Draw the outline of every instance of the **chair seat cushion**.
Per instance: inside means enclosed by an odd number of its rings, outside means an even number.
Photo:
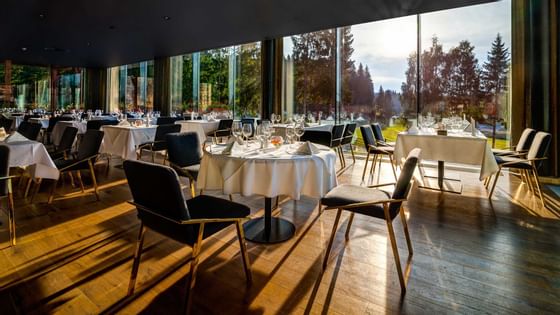
[[[87,161],[82,162],[70,167],[69,166],[79,161],[72,159],[65,160],[63,159],[58,159],[53,161],[56,166],[59,170],[64,169],[63,171],[79,170],[88,169],[89,169],[89,165],[88,165]]]
[[[504,166],[505,167],[515,168],[522,169],[532,169],[532,165],[527,161],[526,160],[514,157],[502,156],[495,156],[496,161],[498,165],[501,165],[505,163],[511,163]]]
[[[394,147],[388,146],[377,146],[376,149],[370,148],[370,154],[386,154],[385,152],[392,154],[394,153]]]
[[[200,164],[196,164],[194,165],[187,166],[185,167],[181,167],[173,166],[173,168],[177,173],[179,176],[186,177],[191,177],[191,176],[195,179],[197,178],[200,168]]]
[[[391,199],[391,193],[382,190],[353,185],[348,185],[344,184],[336,187],[329,192],[326,196],[321,199],[322,204],[329,207],[338,207],[354,203],[378,201],[383,200]],[[358,208],[349,209],[347,210],[359,213],[384,219],[385,217],[382,203],[376,205]]]

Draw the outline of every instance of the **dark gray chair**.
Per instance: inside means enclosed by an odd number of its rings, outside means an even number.
[[[54,151],[48,153],[53,160],[63,158],[68,158],[70,155],[78,132],[77,128],[69,126],[65,128],[59,144]]]
[[[536,132],[535,130],[530,128],[526,128],[522,133],[517,144],[510,147],[506,149],[492,149],[493,154],[498,156],[515,155],[521,155],[527,152],[530,148]]]
[[[139,145],[138,148],[137,159],[140,160],[142,156],[144,150],[152,152],[151,153],[152,164],[155,162],[155,152],[160,151],[166,151],[163,163],[167,160],[167,148],[166,135],[170,133],[175,133],[180,131],[182,125],[171,123],[173,124],[162,125],[158,125],[156,129],[156,133],[153,141],[147,142]]]
[[[87,130],[80,143],[76,156],[69,159],[61,159],[53,160],[62,177],[63,173],[75,171],[83,194],[85,191],[81,175],[81,170],[89,170],[90,172],[94,188],[94,192],[97,200],[100,201],[98,190],[97,182],[93,166],[99,154],[99,149],[105,132],[97,130]],[[58,180],[55,180],[52,187],[51,193],[48,200],[48,204],[52,203]]]
[[[344,168],[346,165],[346,161],[344,156],[344,152],[343,150],[345,145],[350,145],[350,150],[352,155],[353,165],[355,162],[355,155],[353,149],[352,142],[355,131],[357,127],[357,123],[347,123],[345,126],[342,139],[341,138],[340,149],[344,164]]]
[[[88,130],[100,130],[101,127],[105,125],[118,125],[118,120],[114,119],[104,119],[102,120],[91,120],[87,121],[86,128]]]
[[[342,153],[341,146],[342,140],[344,135],[345,125],[334,125],[330,131],[316,130],[306,130],[304,134],[300,137],[301,141],[308,141],[319,144],[327,146],[333,149],[337,152],[341,165],[341,170],[343,170],[345,165],[344,158]]]
[[[534,137],[534,138],[525,158],[510,156],[495,156],[498,167],[498,171],[494,176],[494,180],[489,195],[489,199],[491,199],[501,172],[502,168],[516,169],[520,171],[522,179],[528,186],[529,190],[538,196],[541,200],[543,207],[546,207],[538,174],[538,170],[541,166],[543,161],[547,159],[548,150],[553,136],[549,133],[543,132],[537,132]],[[489,179],[488,184],[491,183]]]
[[[158,117],[156,120],[156,125],[166,125],[173,124],[177,121],[182,119],[181,117],[177,117],[166,116],[162,117]]]
[[[382,146],[393,147],[394,145],[394,143],[387,143],[383,135],[381,125],[378,123],[372,123],[371,126],[372,129],[378,146]]]
[[[192,254],[190,260],[190,271],[186,285],[186,296],[183,311],[189,314],[192,298],[192,289],[194,289],[199,255],[203,240],[233,224],[236,226],[247,284],[251,283],[252,279],[249,258],[247,253],[242,221],[250,214],[250,209],[245,205],[206,195],[201,195],[189,200],[185,200],[177,174],[171,167],[139,161],[127,160],[122,163],[133,198],[132,204],[136,206],[141,223],[129,282],[128,295],[134,294],[136,279],[140,263],[145,231],[149,229],[192,248]]]
[[[195,186],[200,166],[201,154],[200,150],[201,150],[197,133],[193,132],[186,132],[184,133],[171,133],[166,136],[166,140],[168,145],[168,159],[171,167],[176,171],[179,176],[188,178],[192,197],[196,197]]]
[[[213,141],[214,143],[218,143],[218,139],[221,138],[225,137],[229,138],[230,137],[232,133],[232,129],[233,119],[223,119],[219,121],[218,129],[214,131],[208,133],[207,135],[213,137]]]
[[[42,125],[37,123],[31,123],[27,121],[22,121],[18,127],[17,132],[30,140],[36,141],[38,137],[42,127]]]
[[[10,239],[11,246],[16,246],[15,220],[15,210],[13,197],[12,184],[12,179],[15,176],[9,176],[9,162],[10,148],[6,145],[0,145],[0,199],[7,199],[8,203],[7,209]]]
[[[385,146],[377,146],[377,142],[374,136],[373,130],[370,126],[364,125],[366,126],[360,126],[360,129],[364,143],[365,149],[367,153],[362,178],[364,180],[370,156],[373,155],[373,159],[370,171],[370,174],[375,174],[376,162],[379,161],[379,166],[378,170],[381,174],[381,166],[382,156],[386,155],[388,158],[396,181],[397,177],[395,167],[393,163],[393,154],[394,150],[386,150],[392,148]]]
[[[343,209],[351,212],[349,218],[345,236],[348,242],[350,229],[355,213],[382,219],[386,221],[387,226],[402,292],[406,292],[406,282],[401,267],[399,255],[392,223],[396,216],[400,214],[401,219],[404,230],[410,257],[413,251],[402,204],[407,200],[409,192],[411,188],[411,181],[420,156],[421,150],[417,148],[410,152],[405,162],[398,180],[395,184],[388,184],[365,187],[361,186],[347,185],[339,185],[329,192],[326,196],[321,199],[319,206],[319,213],[323,205],[326,206],[325,210],[330,209],[338,209],[323,263],[323,270],[326,269],[329,256]],[[392,194],[376,188],[388,185],[396,185]]]

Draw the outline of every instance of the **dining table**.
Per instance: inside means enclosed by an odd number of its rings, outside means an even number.
[[[316,145],[318,152],[313,154],[305,155],[300,155],[297,149],[299,144],[288,144],[261,149],[258,142],[251,142],[248,147],[235,143],[229,154],[224,154],[226,146],[222,144],[209,145],[204,149],[196,184],[198,189],[205,190],[217,190],[227,195],[238,194],[245,196],[259,195],[264,197],[264,216],[249,220],[244,226],[247,240],[258,243],[278,243],[289,239],[295,234],[295,227],[293,223],[285,219],[272,216],[272,199],[281,196],[287,196],[294,200],[299,200],[303,195],[315,198],[321,198],[338,184],[335,170],[336,154],[327,147]]]
[[[442,190],[446,192],[461,193],[462,185],[455,185],[451,182],[460,182],[460,180],[454,179],[447,179],[445,176],[445,163],[451,163],[473,165],[480,168],[479,178],[481,181],[498,171],[498,167],[490,146],[485,135],[476,129],[475,133],[463,131],[449,132],[445,135],[438,135],[435,130],[431,129],[417,131],[413,133],[405,132],[398,133],[394,149],[394,158],[398,164],[401,160],[405,158],[412,149],[419,148],[422,150],[421,160],[437,161],[437,186],[432,186],[429,182],[425,182],[419,187]]]
[[[180,124],[181,128],[180,132],[196,132],[199,139],[199,142],[202,146],[206,142],[207,138],[207,134],[214,131],[218,129],[219,124],[219,120],[210,120],[212,121],[204,120],[180,120],[175,122],[176,124]]]
[[[2,144],[6,145],[10,148],[9,163],[8,161],[9,167],[21,167],[29,174],[32,179],[58,179],[60,174],[56,166],[47,151],[44,145],[40,142],[29,140],[22,135],[16,132],[15,132],[0,141]]]
[[[138,146],[147,142],[154,141],[157,127],[156,125],[144,126],[146,125],[138,126],[132,126],[128,124],[123,125],[105,125],[100,128],[104,133],[103,140],[100,149],[100,153],[119,156],[123,159],[137,159],[136,151]]]

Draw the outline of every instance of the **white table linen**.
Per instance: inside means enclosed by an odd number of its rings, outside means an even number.
[[[481,166],[479,179],[482,180],[498,171],[498,167],[491,149],[484,135],[473,136],[469,133],[450,134],[446,136],[440,136],[433,134],[414,134],[400,133],[397,137],[394,152],[394,156],[397,162],[406,157],[411,150],[417,147],[422,149],[421,159]]]
[[[205,143],[207,138],[207,133],[217,130],[219,125],[219,121],[215,121],[193,120],[182,120],[174,122],[181,125],[181,132],[196,132],[199,138],[199,142],[201,145]]]
[[[3,143],[10,147],[9,166],[12,167],[20,167],[25,168],[28,173],[34,178],[57,179],[59,178],[59,171],[50,157],[45,147],[42,143],[35,141],[28,140],[26,141],[2,142]]]
[[[51,133],[51,141],[55,146],[59,145],[63,134],[65,129],[70,126],[78,129],[78,134],[84,134],[87,130],[87,124],[86,122],[78,121],[57,121]]]
[[[119,156],[124,159],[136,159],[136,150],[138,145],[154,140],[157,126],[144,126],[138,127],[106,125],[101,128],[104,133],[103,141],[99,152]]]
[[[246,153],[236,144],[231,155],[221,155],[224,145],[214,145],[210,147],[211,153],[206,149],[203,156],[197,180],[197,188],[207,190],[220,190],[225,194],[241,193],[243,196],[260,195],[271,198],[281,195],[286,195],[295,200],[299,200],[302,195],[318,198],[322,197],[337,185],[337,181],[335,168],[336,154],[331,150],[323,146],[318,154],[305,156],[290,154],[297,149],[285,145],[277,149],[271,148],[262,153],[254,144],[250,149],[252,153]]]

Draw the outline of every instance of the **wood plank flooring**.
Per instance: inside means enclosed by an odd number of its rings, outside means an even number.
[[[398,279],[384,221],[356,215],[348,243],[344,238],[348,214],[343,214],[325,274],[320,272],[324,252],[334,221],[335,211],[326,211],[318,217],[317,200],[305,197],[298,201],[283,199],[275,214],[296,223],[296,235],[289,241],[275,245],[248,244],[254,281],[252,287],[246,287],[235,230],[232,226],[204,242],[194,297],[193,314],[356,314],[405,313],[409,314],[474,313],[509,314],[560,313],[560,213],[557,198],[547,194],[549,206],[545,209],[513,175],[501,176],[493,201],[488,201],[486,191],[475,173],[453,171],[452,175],[461,177],[464,185],[462,196],[414,188],[405,208],[414,249],[406,294],[401,298]],[[151,232],[147,233],[137,284],[137,293],[131,300],[125,298],[139,223],[134,208],[126,202],[130,195],[119,160],[114,158],[108,171],[103,161],[96,166],[101,188],[101,201],[97,203],[91,189],[84,196],[67,181],[64,187],[58,187],[54,205],[45,204],[50,183],[46,182],[32,205],[18,193],[16,201],[17,246],[8,248],[7,216],[0,215],[0,314],[87,314],[112,313],[179,314],[188,265],[183,264],[191,250]],[[339,178],[339,183],[360,184],[363,160],[359,160]],[[249,205],[253,216],[263,215],[264,198],[234,196],[234,200]],[[394,220],[394,225],[403,268],[408,254],[400,220]],[[381,178],[370,178],[369,182],[390,182],[393,176],[385,162]],[[90,176],[84,176],[88,186]]]

